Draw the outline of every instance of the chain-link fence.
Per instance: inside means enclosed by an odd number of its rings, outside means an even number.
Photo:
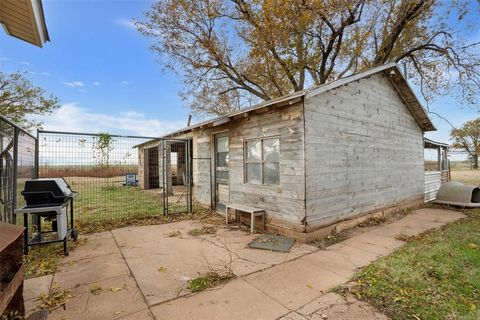
[[[164,162],[176,165],[166,168],[162,166],[164,156],[159,147],[156,153],[157,161],[151,165],[144,163],[145,151],[138,146],[160,139],[146,137],[109,135],[105,133],[97,134],[74,133],[47,131],[39,131],[38,135],[39,155],[38,160],[39,178],[63,177],[74,191],[78,191],[78,196],[75,200],[75,220],[80,228],[97,229],[99,224],[113,222],[125,221],[133,223],[137,220],[150,218],[168,213],[176,213],[190,211],[188,199],[188,182],[180,179],[186,177],[182,168],[185,149],[180,150],[180,143],[185,147],[187,143],[183,141],[177,144],[179,149],[169,154],[170,160]],[[152,184],[147,188],[143,182],[151,177],[146,175],[145,166],[149,166],[151,174],[158,182]],[[173,187],[165,188],[160,177],[164,172],[168,172],[170,186],[174,183]],[[149,156],[153,157],[152,151]]]
[[[19,192],[23,189],[24,181],[36,177],[36,171],[35,159],[36,149],[36,138],[24,130],[4,118],[0,116],[0,221],[15,224],[16,220],[14,213],[15,208],[24,206],[23,198]]]

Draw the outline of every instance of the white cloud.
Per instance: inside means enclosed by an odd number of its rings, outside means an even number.
[[[133,135],[156,137],[161,136],[185,126],[185,121],[164,121],[147,117],[145,114],[134,111],[128,111],[117,114],[110,114],[96,113],[85,108],[80,107],[75,103],[68,103],[63,105],[51,115],[47,116],[41,116],[34,118],[43,122],[46,130],[78,132],[94,133],[103,132],[108,132],[112,134]]]
[[[135,30],[137,29],[133,21],[128,19],[119,19],[115,22],[119,25],[129,29]]]
[[[20,61],[19,64],[22,65],[29,66],[32,64],[30,62],[26,61]]]
[[[124,86],[128,85],[132,82],[128,81],[124,80],[123,82],[122,80],[120,84]]]
[[[95,86],[99,86],[102,84],[100,82],[96,81],[91,84]]]
[[[74,81],[70,82],[63,82],[66,86],[74,88],[80,88],[84,87],[84,83],[80,81]]]
[[[51,73],[47,72],[42,72],[39,74],[46,76],[51,76]]]

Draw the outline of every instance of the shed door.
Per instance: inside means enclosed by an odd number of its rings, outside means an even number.
[[[158,147],[154,147],[146,149],[147,174],[147,178],[146,189],[152,189],[159,188],[159,156],[158,158],[159,152]]]
[[[229,196],[230,198],[229,189],[229,142],[228,133],[223,133],[214,135],[214,196],[215,208],[220,211],[224,211],[226,206],[229,202]]]

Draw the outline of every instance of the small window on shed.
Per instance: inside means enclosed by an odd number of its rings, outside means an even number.
[[[245,182],[253,184],[274,185],[279,184],[280,176],[280,144],[278,138],[267,138],[269,139],[264,139],[248,141],[245,144]]]

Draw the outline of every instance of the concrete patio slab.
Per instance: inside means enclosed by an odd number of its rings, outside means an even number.
[[[293,311],[280,318],[280,320],[308,320],[308,319],[294,311]]]
[[[434,221],[446,223],[449,223],[465,217],[463,213],[456,211],[443,209],[429,208],[425,208],[423,209],[415,210],[415,215],[413,216],[417,219],[423,219],[429,221]]]
[[[23,294],[24,300],[28,300],[37,299],[40,295],[45,294],[49,294],[52,283],[53,275],[48,275],[35,278],[27,279],[24,281],[24,285]]]
[[[152,320],[153,318],[151,317],[148,309],[144,309],[144,310],[139,311],[126,316],[118,319],[125,320]]]
[[[86,239],[85,244],[78,247],[71,251],[69,255],[61,260],[60,264],[65,264],[83,259],[91,258],[114,253],[120,253],[120,252],[110,231],[95,234],[81,237]]]
[[[350,296],[344,297],[334,293],[328,293],[297,310],[296,311],[296,315],[303,317],[299,319],[317,320],[324,319],[333,320],[349,320],[353,319],[358,320],[388,320],[388,317],[378,311],[365,302],[357,300]],[[296,319],[288,315],[279,319],[281,320]]]
[[[444,222],[432,221],[427,221],[423,219],[417,219],[415,216],[409,215],[399,220],[388,225],[380,226],[377,228],[372,229],[370,232],[390,237],[395,237],[399,235],[414,236],[418,235],[432,229],[438,228],[446,224]]]
[[[306,255],[300,258],[300,260],[306,261],[318,267],[327,269],[327,270],[345,277],[351,277],[358,269],[357,265],[348,260],[348,257],[334,251],[327,251],[323,250],[310,254]]]
[[[24,280],[24,285],[23,294],[25,305],[25,312],[27,315],[31,313],[39,303],[39,297],[42,295],[48,295],[50,291],[51,285],[52,285],[53,275],[48,275]]]
[[[137,247],[137,245],[153,242],[158,243],[162,240],[174,239],[178,238],[189,237],[188,232],[193,229],[197,229],[203,227],[200,222],[187,220],[166,224],[135,227],[128,227],[112,230],[112,233],[119,247],[121,248],[126,246],[131,247]],[[177,232],[179,232],[179,236],[176,236]]]
[[[75,287],[79,285],[88,284],[111,278],[129,274],[128,268],[122,256],[118,253],[112,253],[114,254],[105,255],[74,261],[60,265],[58,270],[54,276],[53,283],[63,289],[67,289]]]
[[[285,307],[252,286],[242,279],[236,279],[221,287],[206,291],[196,295],[180,298],[151,308],[152,312],[157,319],[168,320],[189,320],[193,319],[226,320],[276,319],[289,311]]]
[[[185,289],[189,280],[197,277],[201,274],[211,271],[225,272],[230,270],[237,276],[245,275],[262,270],[317,250],[315,247],[303,244],[296,244],[289,253],[274,252],[248,248],[248,244],[257,236],[243,231],[235,230],[229,230],[225,227],[216,227],[216,233],[197,236],[189,235],[190,230],[203,228],[201,223],[190,221],[182,221],[173,224],[142,227],[132,227],[115,230],[113,234],[128,265],[146,298],[149,305],[154,305],[189,293]]]
[[[405,242],[398,240],[393,237],[384,236],[376,233],[370,232],[366,232],[346,240],[342,242],[342,244],[365,251],[370,252],[379,256],[389,255],[389,253],[405,244]]]
[[[300,307],[310,301],[324,294],[326,290],[338,284],[345,282],[348,278],[323,268],[300,259],[298,259],[269,269],[264,271],[247,276],[245,280],[253,286],[282,304],[292,310]]]
[[[124,276],[116,278],[97,282],[94,285],[101,290],[96,292],[96,294],[92,292],[93,285],[84,285],[70,290],[73,297],[66,302],[65,309],[59,308],[52,311],[49,315],[49,320],[59,320],[63,319],[74,320],[91,320],[120,319],[136,313],[147,308],[142,296],[133,278],[129,276]]]
[[[462,213],[436,209],[421,209],[393,223],[376,227],[322,250],[308,245],[295,244],[289,254],[248,248],[248,244],[257,236],[238,230],[232,230],[217,225],[215,233],[196,236],[189,234],[190,230],[202,228],[202,222],[184,221],[163,225],[124,228],[89,236],[86,245],[73,249],[69,257],[63,258],[56,275],[26,281],[27,308],[32,308],[40,292],[48,291],[51,283],[70,289],[73,297],[67,301],[65,310],[56,308],[48,319],[149,319],[267,319],[300,320],[327,319],[387,319],[367,305],[350,297],[346,298],[326,291],[349,280],[357,270],[382,256],[388,255],[406,242],[395,239],[398,234],[415,235],[463,217]],[[185,289],[189,279],[209,271],[225,271],[227,268],[241,277],[215,288],[194,294]],[[97,295],[90,291],[94,285],[101,288]]]
[[[359,268],[363,267],[376,260],[380,255],[376,254],[349,246],[342,243],[338,243],[325,249],[328,251],[334,252],[344,257],[345,260]]]
[[[206,240],[219,247],[228,249],[233,259],[231,267],[235,275],[240,276],[245,275],[265,269],[297,258],[304,255],[318,250],[317,248],[309,245],[299,243],[295,243],[289,253],[284,253],[258,249],[253,249],[248,247],[249,243],[259,236],[258,234],[250,234],[242,231],[234,230],[229,230],[226,228],[221,228],[214,237],[203,236]]]

